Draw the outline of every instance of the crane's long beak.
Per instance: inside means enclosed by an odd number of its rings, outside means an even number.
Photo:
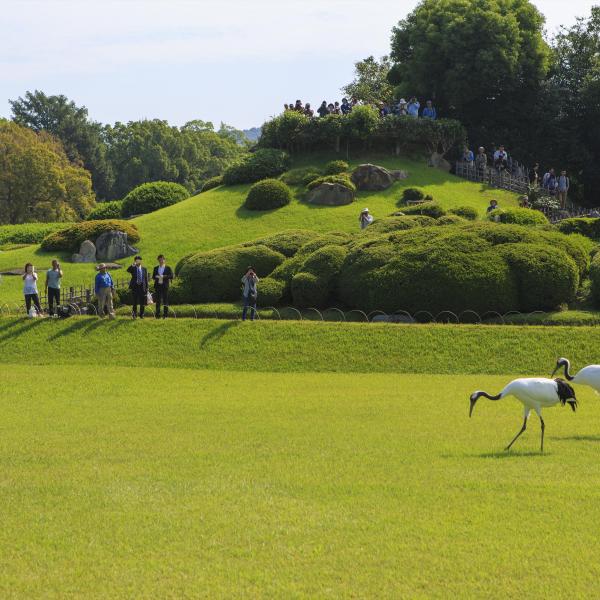
[[[550,377],[553,378],[556,372],[559,370],[560,366],[560,365],[557,364],[552,373]]]
[[[477,401],[477,398],[471,398],[470,401],[469,417],[473,416],[472,415],[473,410]]]

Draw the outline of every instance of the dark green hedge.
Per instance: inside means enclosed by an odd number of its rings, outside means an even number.
[[[591,290],[593,302],[596,307],[600,307],[600,253],[597,253],[591,263],[589,275],[590,275],[591,285]]]
[[[600,218],[592,218],[582,217],[580,218],[570,218],[559,221],[555,226],[561,233],[568,234],[577,233],[596,240],[600,239]]]
[[[202,185],[201,192],[205,192],[220,186],[224,183],[222,175],[218,175],[210,178],[205,181]]]
[[[94,209],[90,212],[86,218],[87,221],[95,220],[118,219],[122,216],[122,201],[110,201],[98,203]]]
[[[113,230],[124,232],[128,235],[128,241],[133,244],[140,241],[140,237],[136,225],[128,221],[118,220],[104,220],[100,221],[88,221],[75,224],[46,236],[41,243],[41,248],[46,251],[62,251],[77,252],[82,242],[86,240],[90,240],[94,242],[102,233]]]
[[[269,148],[267,149],[261,149],[249,155],[241,162],[228,167],[223,174],[223,183],[226,185],[232,185],[257,182],[264,179],[277,177],[283,173],[289,167],[289,158],[287,154],[279,150]]]
[[[291,202],[292,198],[292,194],[291,190],[284,182],[277,179],[265,179],[254,184],[250,189],[245,201],[244,206],[247,210],[261,211],[270,210],[283,207]]]
[[[152,212],[179,202],[189,197],[189,193],[187,189],[179,184],[170,182],[158,181],[143,184],[131,190],[123,200],[122,209],[122,214],[126,217],[139,214],[144,214]]]
[[[324,168],[324,175],[338,175],[348,171],[350,165],[346,161],[340,160],[334,160],[327,162]]]
[[[12,225],[0,225],[0,245],[17,244],[36,244],[42,242],[43,239],[50,234],[64,229],[70,225],[64,223],[28,223]]]

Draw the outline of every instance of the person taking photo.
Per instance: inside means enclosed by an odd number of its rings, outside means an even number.
[[[256,311],[257,297],[258,293],[257,286],[259,279],[256,274],[253,267],[249,266],[245,274],[241,280],[243,287],[242,291],[244,306],[242,316],[242,320],[245,322],[246,318],[249,306],[251,310],[250,320],[253,321],[255,316]]]
[[[23,290],[25,301],[27,314],[31,315],[32,302],[39,317],[42,314],[42,310],[39,299],[39,295],[37,286],[38,276],[32,263],[27,263],[24,269],[24,273],[22,277],[24,284]]]
[[[51,268],[47,270],[46,274],[45,287],[48,302],[49,314],[51,315],[55,315],[55,303],[57,309],[60,304],[60,298],[61,280],[63,276],[63,272],[57,259],[53,259]]]

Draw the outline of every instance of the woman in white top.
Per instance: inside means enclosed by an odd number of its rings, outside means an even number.
[[[34,266],[30,263],[25,264],[25,272],[23,276],[24,286],[23,290],[27,313],[30,313],[32,300],[38,315],[42,315],[42,311],[39,299],[37,284],[38,276],[35,271]]]

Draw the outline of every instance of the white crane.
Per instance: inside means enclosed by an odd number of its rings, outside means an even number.
[[[524,421],[521,429],[505,449],[508,451],[517,439],[526,429],[527,422],[531,409],[535,411],[540,419],[541,427],[541,451],[543,453],[545,424],[541,413],[543,408],[551,407],[559,403],[564,406],[567,402],[573,411],[577,410],[577,402],[573,388],[562,379],[534,378],[520,378],[512,381],[498,394],[493,396],[484,391],[475,391],[470,397],[470,407],[469,416],[471,417],[477,400],[482,396],[494,401],[511,395],[518,399],[524,406]]]
[[[589,365],[578,371],[575,375],[571,375],[570,370],[570,363],[568,359],[564,358],[559,358],[557,361],[556,366],[552,374],[552,377],[559,369],[564,368],[564,375],[567,380],[575,384],[585,385],[593,388],[596,392],[600,393],[600,365]]]

